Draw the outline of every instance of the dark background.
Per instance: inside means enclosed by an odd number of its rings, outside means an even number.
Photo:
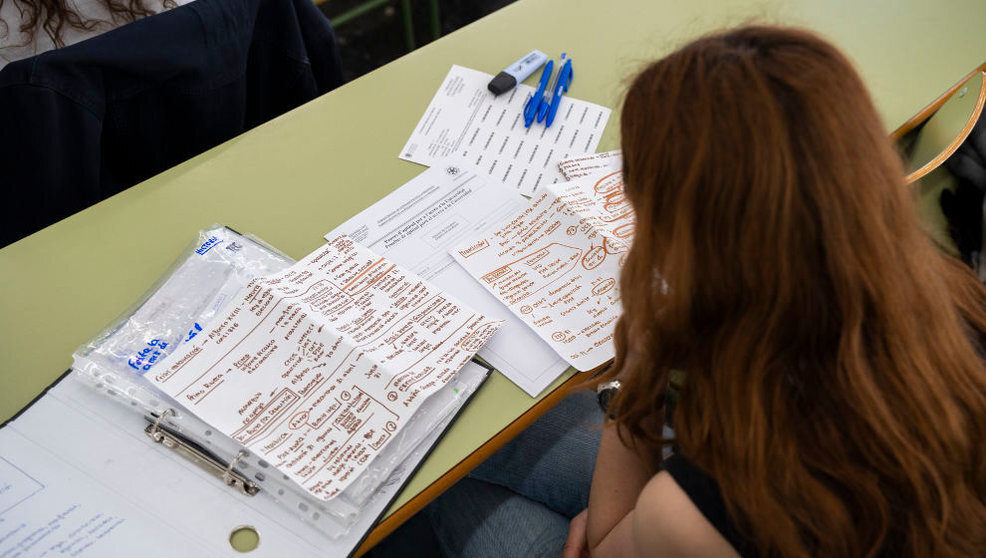
[[[401,0],[394,0],[335,27],[345,80],[350,81],[407,53],[402,5]],[[447,34],[513,2],[513,0],[438,0],[441,35]],[[431,29],[430,4],[429,0],[411,0],[415,45],[418,49],[434,39]],[[331,20],[366,1],[365,0],[328,0],[318,6]]]

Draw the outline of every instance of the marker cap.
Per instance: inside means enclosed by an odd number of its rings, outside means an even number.
[[[517,79],[512,75],[504,71],[500,71],[488,84],[488,89],[495,95],[499,95],[508,91],[509,91],[517,85]]]

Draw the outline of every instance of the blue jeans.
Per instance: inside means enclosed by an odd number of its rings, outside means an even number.
[[[602,414],[593,393],[584,391],[570,395],[450,489],[384,541],[373,551],[372,556],[432,556],[461,557],[560,556],[568,533],[569,521],[587,507],[593,469],[601,435]]]

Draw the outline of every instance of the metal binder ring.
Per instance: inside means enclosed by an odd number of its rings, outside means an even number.
[[[157,441],[160,441],[161,435],[159,432],[159,427],[162,422],[168,414],[174,415],[175,413],[172,408],[168,408],[163,411],[157,418],[152,425],[150,430],[148,433],[151,437]]]
[[[233,472],[236,465],[240,459],[249,455],[246,451],[241,449],[230,461],[226,468],[223,476],[223,480],[226,484],[231,486],[235,484],[237,480],[234,476]]]

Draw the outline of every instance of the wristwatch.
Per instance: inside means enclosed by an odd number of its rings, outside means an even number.
[[[598,404],[601,410],[611,418],[613,417],[609,412],[610,404],[622,386],[620,380],[613,380],[599,384],[596,388],[597,398]]]

